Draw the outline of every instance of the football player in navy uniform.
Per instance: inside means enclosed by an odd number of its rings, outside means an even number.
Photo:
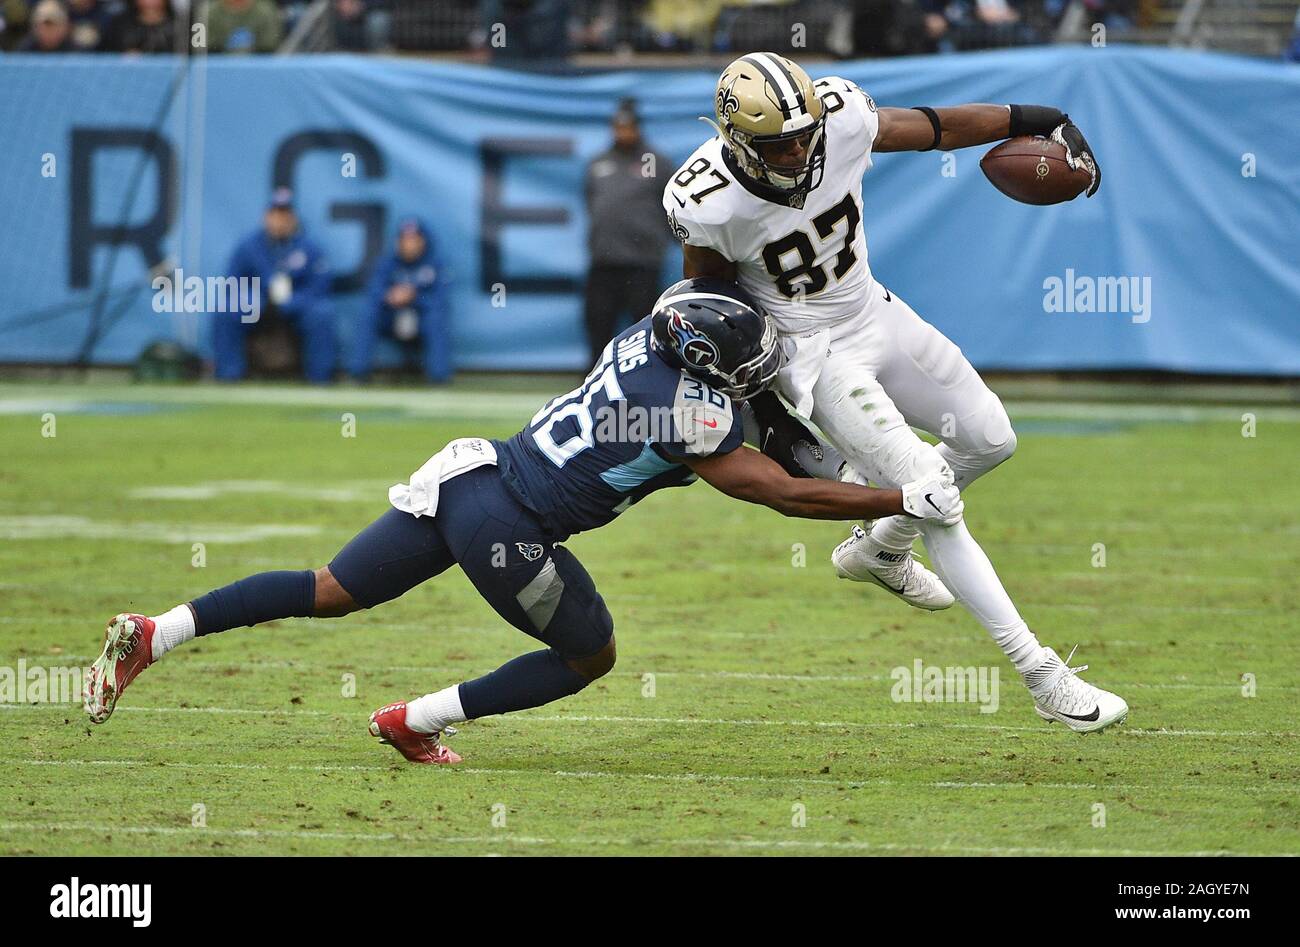
[[[522,431],[504,442],[472,437],[454,440],[388,495],[392,507],[345,546],[327,566],[315,570],[262,572],[206,594],[156,617],[120,613],[108,625],[104,650],[87,677],[84,706],[92,721],[102,724],[133,677],[172,648],[194,637],[288,617],[337,617],[391,600],[456,564],[503,619],[546,645],[480,677],[374,711],[369,731],[415,763],[454,763],[461,759],[439,739],[454,723],[535,707],[579,691],[611,669],[616,659],[612,618],[586,569],[561,542],[574,533],[599,528],[658,488],[685,486],[700,477],[730,496],[771,507],[788,516],[840,520],[898,514],[956,524],[963,514],[959,494],[950,476],[886,490],[826,479],[794,478],[764,454],[743,446],[738,404],[771,386],[783,362],[775,327],[757,302],[735,284],[710,278],[681,281],[659,297],[654,312],[611,340],[581,386],[544,404]]]

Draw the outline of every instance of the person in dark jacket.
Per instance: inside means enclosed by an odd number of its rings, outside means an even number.
[[[426,378],[435,383],[446,382],[452,375],[450,334],[446,303],[447,280],[430,230],[418,217],[406,217],[399,222],[395,248],[378,262],[370,280],[368,298],[356,327],[350,357],[350,374],[360,382],[368,378],[372,367],[375,342],[380,338],[391,338],[401,347],[408,363],[417,362]]]
[[[227,274],[239,278],[258,278],[260,282],[260,324],[276,318],[288,323],[296,332],[301,343],[306,377],[312,382],[327,383],[332,380],[337,358],[334,317],[330,296],[332,274],[322,249],[302,232],[289,188],[278,188],[264,216],[263,226],[239,243],[231,258]],[[245,348],[248,334],[258,323],[245,323],[236,312],[215,314],[213,334],[216,377],[221,380],[238,380],[245,376],[247,369]]]
[[[663,214],[661,203],[665,179],[674,166],[649,148],[642,137],[634,102],[625,98],[612,119],[613,146],[592,160],[587,169],[585,191],[589,225],[590,263],[585,294],[584,321],[592,361],[596,361],[603,348],[620,326],[620,318],[629,325],[649,312],[658,296],[669,232],[662,222]]]
[[[105,51],[149,54],[175,52],[176,41],[175,22],[168,0],[132,0],[131,5],[110,22],[104,36],[102,47]]]

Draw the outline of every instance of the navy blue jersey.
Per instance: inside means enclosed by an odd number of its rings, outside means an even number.
[[[742,424],[731,400],[700,381],[669,365],[651,349],[651,319],[647,317],[614,338],[580,387],[547,403],[521,432],[503,443],[497,441],[498,461],[506,486],[560,538],[606,524],[634,503],[660,488],[690,484],[696,474],[675,459],[729,453],[743,442]]]

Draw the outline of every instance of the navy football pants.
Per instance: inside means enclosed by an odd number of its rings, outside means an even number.
[[[481,596],[510,624],[545,643],[566,659],[583,659],[603,649],[612,635],[613,621],[588,572],[571,552],[549,540],[535,516],[508,493],[495,466],[483,466],[442,483],[436,517],[415,517],[392,507],[346,545],[328,566],[332,575],[357,603],[369,608],[395,598],[458,563]]]

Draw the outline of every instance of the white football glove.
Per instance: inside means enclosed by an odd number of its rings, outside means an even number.
[[[902,485],[903,506],[907,515],[953,527],[962,520],[964,505],[954,481],[953,473],[945,464],[943,470],[936,475]]]

